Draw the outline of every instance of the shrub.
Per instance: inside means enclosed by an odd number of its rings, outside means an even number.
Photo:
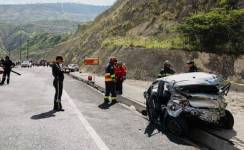
[[[221,8],[217,8],[206,13],[201,12],[188,17],[179,25],[177,29],[188,39],[188,43],[195,49],[201,49],[213,52],[225,52],[234,53],[238,54],[243,52],[243,43],[244,27],[243,29],[244,21],[244,9],[233,9],[229,10]]]

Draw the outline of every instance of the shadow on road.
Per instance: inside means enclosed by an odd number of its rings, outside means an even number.
[[[154,124],[149,122],[149,123],[146,128],[144,132],[145,135],[146,133],[149,138],[153,136],[161,133],[165,135],[170,141],[177,144],[189,146],[194,146],[192,145],[187,141],[191,141],[187,138],[183,138],[179,137],[169,134],[165,133],[162,128],[159,124]],[[154,131],[157,130],[157,132]]]
[[[36,120],[44,119],[52,117],[53,117],[57,116],[54,114],[58,111],[50,110],[52,111],[45,112],[40,114],[34,115],[31,117],[31,119]]]
[[[146,128],[144,132],[144,134],[147,134],[149,138],[150,137],[151,137],[155,135],[160,133],[161,131],[161,130],[158,126],[153,124],[153,123],[150,122]],[[157,131],[155,134],[154,131],[157,130]]]

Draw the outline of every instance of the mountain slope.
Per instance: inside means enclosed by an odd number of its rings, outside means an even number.
[[[49,4],[36,4],[14,5],[0,5],[0,43],[1,55],[5,55],[4,50],[6,51],[18,49],[28,41],[26,40],[39,37],[41,38],[38,40],[43,40],[41,35],[46,34],[47,39],[43,42],[41,47],[41,43],[34,43],[33,46],[35,49],[40,48],[45,48],[48,46],[53,46],[57,44],[47,43],[49,38],[53,38],[58,37],[65,34],[65,37],[60,38],[66,40],[66,34],[70,34],[76,31],[78,26],[82,22],[92,21],[95,17],[108,8],[107,6],[97,6],[80,4],[70,3],[59,3],[53,4]]]
[[[81,58],[86,56],[105,46],[110,45],[107,41],[111,42],[115,38],[116,40],[122,38],[122,40],[127,39],[135,39],[140,43],[140,39],[147,39],[153,42],[153,39],[160,40],[168,39],[175,34],[171,32],[177,23],[185,17],[192,13],[199,11],[206,11],[216,6],[216,0],[193,1],[191,0],[170,0],[172,1],[164,0],[140,0],[142,1],[134,0],[118,0],[113,6],[95,19],[95,21],[85,25],[81,25],[79,28],[75,38],[71,39],[75,43],[77,43],[76,47],[82,49],[79,54]],[[66,49],[72,43],[64,43],[63,46]],[[141,38],[138,40],[135,38]],[[128,41],[129,44],[132,41]],[[61,45],[59,49],[63,47]],[[74,44],[71,45],[74,47]]]
[[[239,58],[237,56],[225,54],[220,55],[197,52],[192,52],[186,51],[187,47],[185,47],[181,35],[175,31],[176,28],[180,22],[184,20],[184,18],[200,12],[207,12],[211,9],[217,8],[219,3],[221,0],[202,0],[200,1],[190,0],[118,0],[113,6],[95,19],[95,20],[84,25],[80,25],[74,36],[67,41],[60,44],[56,47],[42,50],[39,51],[39,57],[45,57],[51,60],[57,54],[65,56],[67,63],[72,62],[77,62],[82,64],[84,57],[99,56],[102,61],[100,66],[84,67],[97,72],[103,72],[103,66],[110,56],[116,56],[121,60],[126,62],[129,70],[129,77],[140,79],[145,79],[154,77],[162,65],[164,60],[169,59],[180,73],[186,69],[182,64],[189,59],[195,59],[204,71],[212,71],[214,70],[227,76],[231,76],[239,74],[243,71],[243,68],[238,68],[236,72],[236,62]],[[215,68],[210,68],[217,65],[223,67]],[[243,4],[243,0],[241,0],[239,4]],[[242,57],[240,61],[242,63]]]
[[[5,21],[3,22],[10,23],[27,24],[31,22],[34,22],[46,20],[50,21],[59,20],[65,20],[77,22],[84,22],[92,20],[99,14],[101,13],[109,7],[103,6],[96,6],[80,4],[70,3],[51,3],[49,4],[37,4],[15,5],[0,5],[0,20]]]

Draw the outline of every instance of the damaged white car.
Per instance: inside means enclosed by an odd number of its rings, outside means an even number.
[[[196,73],[187,73],[170,76],[163,78],[161,78],[154,82],[150,87],[144,94],[144,96],[146,99],[147,112],[149,119],[152,123],[160,123],[166,132],[179,136],[187,135],[190,124],[196,122],[194,121],[199,121],[216,126],[227,129],[232,129],[234,124],[234,119],[232,114],[226,108],[227,104],[224,97],[228,94],[231,84],[226,82],[220,77],[216,75],[202,72]]]

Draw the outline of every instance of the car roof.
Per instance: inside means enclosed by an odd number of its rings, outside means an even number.
[[[218,85],[220,81],[220,79],[217,75],[203,72],[195,72],[193,73],[185,73],[169,76],[162,78],[158,79],[159,81],[163,81],[173,83],[175,83],[175,86],[179,86],[196,85]]]

